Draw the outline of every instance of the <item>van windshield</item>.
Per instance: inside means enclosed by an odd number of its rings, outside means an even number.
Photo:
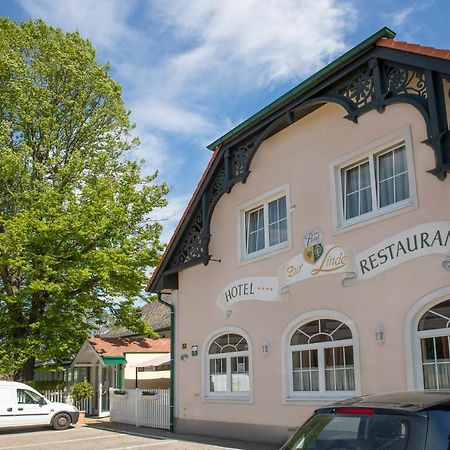
[[[386,414],[339,414],[329,413],[327,414],[316,414],[296,432],[294,436],[283,446],[283,450],[291,450],[295,449],[308,450],[412,450],[423,449],[425,444],[427,417]]]

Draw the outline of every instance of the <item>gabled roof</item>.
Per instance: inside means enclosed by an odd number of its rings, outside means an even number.
[[[394,40],[395,32],[385,27],[380,30],[346,53],[255,114],[209,145],[208,148],[214,152],[167,246],[159,264],[148,283],[147,290],[151,292],[161,291],[161,280],[167,269],[166,268],[179,245],[194,211],[199,207],[202,195],[207,189],[211,176],[217,168],[224,151],[249,134],[251,130],[268,122],[272,116],[286,110],[288,106],[302,96],[307,96],[314,91],[356,60],[372,51],[383,48],[411,54],[441,59],[450,60],[450,51],[427,47]],[[435,172],[447,170],[447,166],[443,163],[442,167],[437,167]]]
[[[89,342],[99,356],[124,356],[125,353],[159,353],[170,352],[170,338],[164,338],[155,339],[147,338],[118,337],[114,338],[103,338],[98,337],[89,339]]]
[[[170,311],[168,307],[157,301],[152,301],[143,306],[141,310],[143,318],[147,321],[154,331],[161,332],[170,329]],[[118,327],[107,332],[101,335],[102,338],[125,337],[136,336],[137,333],[124,327]]]

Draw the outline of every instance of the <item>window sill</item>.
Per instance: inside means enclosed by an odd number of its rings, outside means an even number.
[[[318,393],[314,395],[304,395],[302,396],[298,395],[285,398],[284,401],[285,404],[307,404],[308,402],[319,403],[327,402],[328,403],[335,401],[343,400],[354,397],[358,395],[355,390],[343,393],[335,394],[328,394]]]
[[[227,396],[223,396],[211,397],[205,396],[202,398],[202,402],[209,403],[240,403],[253,404],[253,400],[251,396],[239,397]]]
[[[293,244],[289,241],[282,246],[274,248],[269,250],[263,251],[253,256],[246,256],[241,258],[238,262],[238,266],[246,265],[253,262],[262,260],[275,255],[282,253],[291,249]]]
[[[365,217],[350,223],[345,223],[336,227],[334,231],[334,235],[336,235],[362,227],[391,217],[408,212],[417,208],[417,203],[411,199],[406,202],[401,204],[394,207],[386,208],[385,210],[377,212],[376,214],[371,214]]]

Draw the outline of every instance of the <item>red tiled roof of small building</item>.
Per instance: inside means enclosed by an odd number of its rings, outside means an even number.
[[[398,41],[394,39],[384,38],[377,41],[376,45],[378,46],[385,47],[412,53],[443,59],[450,60],[450,50],[442,49],[438,49],[433,47],[423,46],[402,41]]]
[[[159,353],[170,352],[170,338],[161,338],[157,339],[147,338],[120,337],[112,338],[101,338],[97,337],[89,339],[89,342],[100,356],[122,356],[126,353],[132,352],[153,353]]]

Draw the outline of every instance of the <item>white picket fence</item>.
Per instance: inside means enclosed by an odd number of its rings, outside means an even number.
[[[41,391],[41,392],[46,398],[52,402],[66,403],[70,401],[68,393],[68,391],[64,390],[44,390],[46,391]]]
[[[46,397],[46,398],[52,402],[56,402],[63,403],[73,404],[73,401],[68,390],[44,390],[40,392]],[[93,397],[87,399],[83,399],[78,402],[76,406],[81,410],[85,411],[89,414],[93,413],[92,407]]]
[[[170,429],[170,389],[148,389],[150,390],[135,389],[119,390],[110,388],[110,421],[114,422],[130,424],[140,426],[164,429]]]

